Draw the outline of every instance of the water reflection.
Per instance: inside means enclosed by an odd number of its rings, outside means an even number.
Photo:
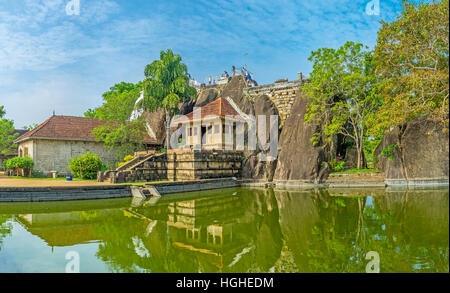
[[[146,201],[118,200],[57,203],[0,204],[0,271],[9,271],[2,258],[13,258],[14,239],[19,237],[18,225],[34,237],[28,241],[44,241],[48,248],[70,248],[90,245],[93,254],[81,255],[81,259],[94,258],[105,266],[97,266],[94,270],[116,272],[365,272],[367,251],[376,251],[380,256],[380,272],[449,272],[449,190],[400,191],[322,190],[295,191],[264,189],[246,189],[240,188],[196,193],[179,194]],[[29,256],[44,262],[57,262],[53,258],[35,253]]]

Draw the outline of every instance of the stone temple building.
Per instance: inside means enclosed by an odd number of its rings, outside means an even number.
[[[236,125],[240,123],[245,123],[244,119],[241,115],[240,111],[232,102],[225,98],[218,98],[218,99],[202,107],[198,108],[184,116],[181,117],[172,122],[172,125],[178,125],[180,130],[185,132],[186,144],[184,149],[222,150],[234,150],[236,145]]]
[[[71,174],[70,170],[68,166],[72,158],[80,156],[88,152],[98,155],[101,159],[103,163],[113,166],[116,160],[115,152],[105,147],[103,143],[97,142],[91,131],[95,128],[101,126],[106,122],[97,119],[91,118],[68,116],[59,116],[54,115],[34,129],[18,137],[15,141],[18,145],[18,156],[28,156],[32,158],[34,162],[34,169],[43,172],[45,176],[55,170],[60,175]],[[152,144],[153,142],[148,136],[145,139],[146,144]]]

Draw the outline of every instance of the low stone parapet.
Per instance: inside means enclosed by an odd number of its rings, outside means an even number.
[[[0,187],[0,202],[33,202],[56,201],[69,201],[80,200],[101,199],[105,199],[131,197],[129,185],[117,185],[115,186],[91,186],[69,187],[7,187],[9,188]]]

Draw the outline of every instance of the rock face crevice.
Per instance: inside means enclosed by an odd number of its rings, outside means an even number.
[[[405,125],[396,127],[383,137],[382,141],[374,152],[375,166],[378,170],[384,171],[386,180],[403,180],[407,181],[421,179],[449,179],[449,132],[438,122],[422,117],[407,123]]]

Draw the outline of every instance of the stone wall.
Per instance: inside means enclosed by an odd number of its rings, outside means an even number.
[[[254,100],[258,96],[267,95],[270,99],[275,105],[279,113],[280,119],[283,122],[289,117],[291,110],[293,104],[304,81],[299,80],[293,81],[281,80],[281,81],[270,84],[254,87],[250,87],[243,90]]]
[[[240,177],[242,157],[242,152],[212,151],[188,151],[173,151],[168,153],[168,166],[168,179],[172,181],[176,181],[213,178],[234,177]]]
[[[215,178],[240,177],[241,173],[242,156],[242,152],[218,151],[169,150],[168,153],[147,157],[141,162],[126,170],[118,171],[108,171],[99,174],[98,181],[109,181],[113,183],[138,182],[165,181],[181,181],[205,179]]]
[[[32,140],[20,144],[19,148],[27,146],[29,149],[29,154],[34,161],[34,169],[47,174],[51,171],[57,171],[60,175],[69,174],[71,173],[68,167],[71,159],[84,154],[88,151],[99,156],[104,164],[114,165],[115,159],[115,152],[106,148],[102,143],[87,141],[51,140]]]

